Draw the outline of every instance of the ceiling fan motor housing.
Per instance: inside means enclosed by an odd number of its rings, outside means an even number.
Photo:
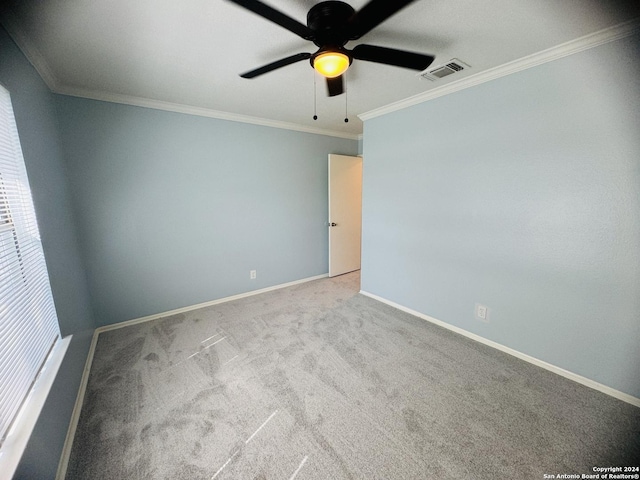
[[[319,3],[310,9],[307,16],[307,26],[313,31],[314,35],[313,42],[320,47],[327,47],[331,46],[340,47],[344,46],[350,39],[350,24],[349,20],[354,16],[355,10],[349,5],[340,1],[331,0]]]

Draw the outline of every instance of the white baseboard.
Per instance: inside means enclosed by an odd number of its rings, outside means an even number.
[[[132,325],[170,316],[220,304],[280,289],[328,277],[328,273],[319,275],[298,280],[265,288],[251,291],[206,302],[146,316],[113,324],[100,327],[95,330],[99,333]]]
[[[635,397],[590,379],[574,373],[513,349],[437,319],[406,307],[371,293],[361,290],[360,293],[378,301],[454,332],[530,363],[564,377],[618,399],[640,408],[640,398]]]
[[[64,480],[66,475],[72,446],[81,412],[90,372],[97,343],[99,334],[103,332],[153,320],[177,314],[191,311],[272,291],[328,277],[327,273],[265,288],[194,305],[130,320],[97,328],[94,332],[90,348],[84,369],[79,390],[76,399],[63,450],[56,475],[56,480]]]
[[[64,444],[55,479],[58,480],[64,480],[66,474],[72,446],[83,403],[85,393],[98,337],[98,332],[94,331],[90,347],[83,372],[79,389],[77,395]]]

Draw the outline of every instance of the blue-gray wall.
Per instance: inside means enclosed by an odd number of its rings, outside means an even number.
[[[640,44],[637,37],[620,40],[365,122],[364,149],[362,289],[634,396],[640,397],[640,138]],[[490,307],[490,323],[483,323],[473,318],[476,302]]]
[[[4,29],[0,26],[0,81],[10,92],[25,162],[28,174],[59,323],[63,336],[75,334],[16,472],[14,479],[54,478],[89,348],[93,326],[93,320],[85,275],[79,251],[74,221],[58,139],[52,95],[35,70],[18,49]]]
[[[317,275],[327,273],[327,154],[332,153],[353,154],[357,153],[357,141],[65,96],[55,96],[64,153],[77,214],[80,237],[97,324],[106,325]],[[258,279],[250,280],[248,271],[256,269]]]

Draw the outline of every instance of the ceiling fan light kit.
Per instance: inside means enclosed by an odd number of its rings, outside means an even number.
[[[311,60],[312,65],[317,72],[327,78],[334,78],[340,76],[347,70],[351,63],[351,58],[347,55],[338,51],[326,51],[312,57]]]
[[[347,3],[335,0],[323,1],[313,6],[307,14],[307,26],[258,0],[229,0],[234,3],[259,15],[266,19],[275,23],[308,41],[312,41],[319,49],[314,53],[299,53],[276,61],[240,75],[244,78],[254,78],[258,76],[308,58],[313,68],[326,78],[328,95],[335,96],[344,93],[343,75],[354,59],[401,67],[423,72],[434,60],[434,56],[377,46],[362,44],[357,45],[351,50],[344,48],[347,43],[360,38],[406,6],[415,0],[370,0],[357,12]]]

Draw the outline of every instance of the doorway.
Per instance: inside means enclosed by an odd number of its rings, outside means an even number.
[[[328,159],[329,239],[329,276],[332,277],[361,269],[362,196],[362,182],[363,160],[359,157],[330,154]]]

